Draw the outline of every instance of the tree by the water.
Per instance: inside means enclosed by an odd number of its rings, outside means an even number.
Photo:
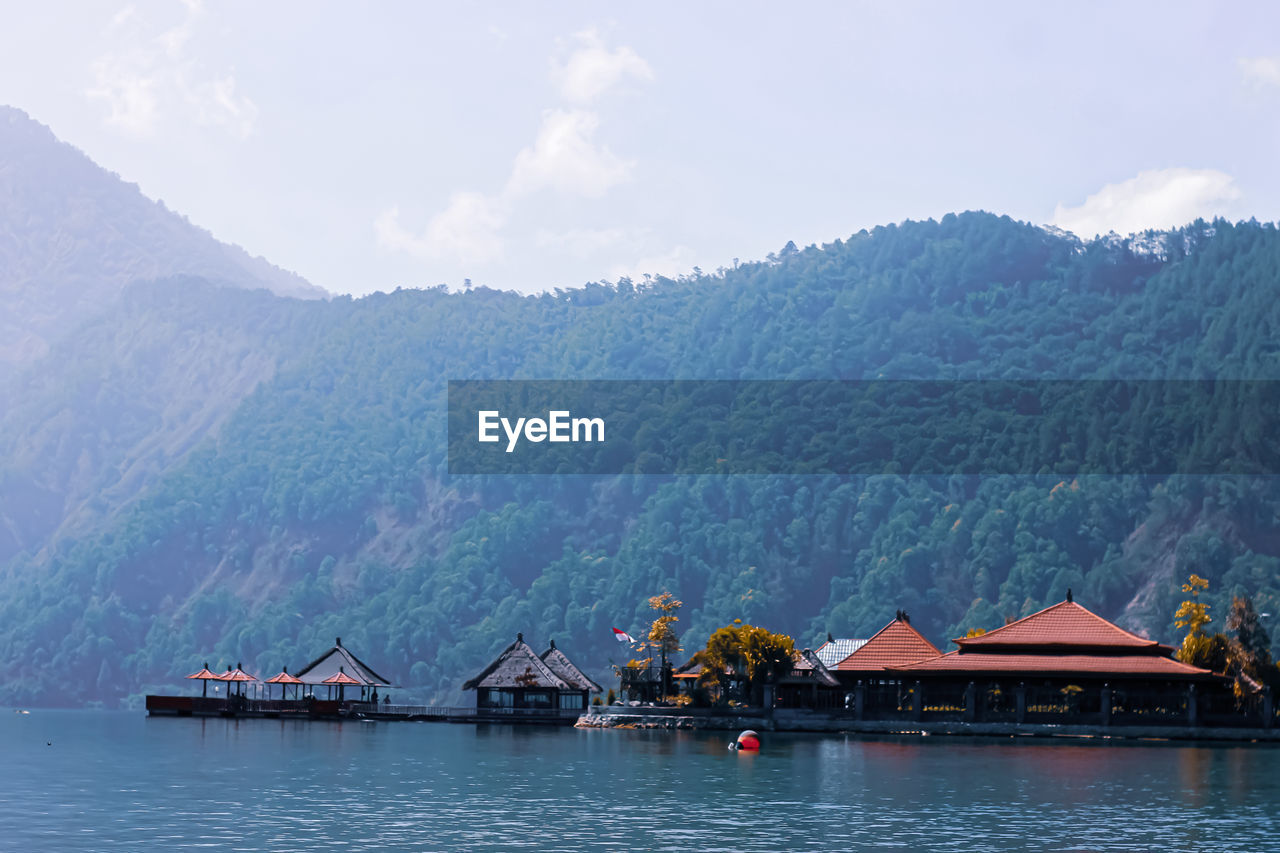
[[[649,648],[658,652],[660,663],[661,692],[664,696],[671,693],[669,662],[671,655],[681,650],[679,636],[674,627],[679,618],[674,614],[684,604],[668,591],[649,598],[648,606],[659,614],[652,623],[647,636]]]
[[[736,683],[739,688],[739,698],[746,703],[758,703],[762,700],[764,686],[775,681],[788,673],[794,665],[795,647],[793,637],[735,620],[733,624],[722,627],[710,636],[704,649],[697,653],[694,659],[701,667],[698,683],[720,701],[727,701],[730,685]]]
[[[1212,621],[1208,604],[1200,600],[1201,593],[1208,590],[1209,581],[1195,574],[1191,574],[1187,582],[1180,588],[1191,597],[1182,602],[1175,615],[1175,624],[1180,628],[1188,628],[1177,656],[1182,662],[1216,672],[1225,672],[1229,662],[1230,643],[1222,633],[1206,634],[1204,627]]]

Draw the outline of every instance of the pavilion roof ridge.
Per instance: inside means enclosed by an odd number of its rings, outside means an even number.
[[[1157,641],[1144,638],[1124,629],[1087,609],[1069,597],[1064,600],[1010,623],[975,637],[956,638],[952,640],[963,652],[1002,647],[1089,647],[1164,651],[1168,649]]]
[[[571,685],[555,673],[524,640],[522,632],[514,642],[510,645],[478,675],[462,684],[464,690],[476,689],[480,687],[521,686],[526,678],[532,680],[523,686],[552,687],[559,689],[574,689]],[[522,663],[525,668],[520,670]]]
[[[592,692],[602,692],[602,688],[584,673],[551,641],[550,646],[539,658],[560,678],[574,687]]]
[[[307,674],[318,668],[336,654],[341,661],[337,667],[361,681],[365,686],[384,687],[396,687],[389,680],[372,669],[341,643],[340,636],[334,646],[302,668],[295,675],[305,683],[312,684],[325,683],[323,678],[306,678]],[[325,672],[320,674],[327,678],[330,673]]]
[[[900,612],[895,618],[870,637],[867,641],[836,665],[834,669],[841,671],[876,670],[939,656],[943,653],[911,625],[905,613]]]

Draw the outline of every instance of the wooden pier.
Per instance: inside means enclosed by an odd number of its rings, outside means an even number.
[[[303,721],[392,721],[466,723],[500,723],[572,726],[584,712],[578,709],[488,708],[412,705],[312,699],[271,700],[237,696],[220,697],[147,695],[145,706],[149,716],[289,719]]]

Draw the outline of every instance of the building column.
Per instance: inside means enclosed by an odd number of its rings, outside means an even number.
[[[976,719],[976,688],[975,683],[971,681],[967,685],[964,695],[964,721],[973,723]]]
[[[1196,726],[1198,721],[1198,703],[1196,687],[1194,682],[1187,687],[1187,724],[1190,726]]]
[[[856,684],[854,691],[854,713],[855,719],[860,721],[864,719],[865,705],[865,685],[860,679]]]
[[[1110,726],[1111,716],[1111,706],[1112,698],[1111,689],[1108,682],[1101,687],[1100,708],[1101,725],[1105,727]]]
[[[1015,689],[1016,713],[1016,721],[1019,725],[1025,722],[1026,708],[1026,689],[1024,683],[1020,683]]]
[[[915,684],[913,712],[915,721],[921,721],[923,717],[924,700],[923,693],[923,686],[921,681],[917,681]]]
[[[1263,688],[1262,700],[1263,722],[1263,727],[1269,729],[1273,727],[1274,711],[1271,687],[1268,685]]]

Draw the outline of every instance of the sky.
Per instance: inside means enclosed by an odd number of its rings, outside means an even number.
[[[102,165],[207,229],[337,294],[471,283],[529,293],[648,274],[672,276],[764,257],[789,242],[820,245],[876,225],[981,209],[1089,235],[1182,225],[1200,216],[1280,220],[1280,4],[1130,3],[605,3],[174,2],[4,3],[0,31],[0,101],[24,110]]]

